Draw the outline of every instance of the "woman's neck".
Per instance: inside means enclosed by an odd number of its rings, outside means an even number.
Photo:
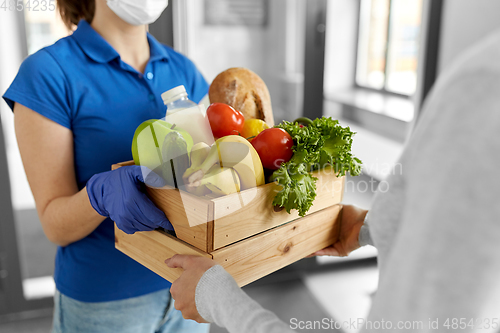
[[[96,9],[91,25],[118,53],[123,61],[131,66],[139,72],[143,74],[150,56],[150,51],[146,31],[146,25],[137,26],[131,25],[121,19],[108,7],[104,1],[96,1],[96,7],[101,7]]]

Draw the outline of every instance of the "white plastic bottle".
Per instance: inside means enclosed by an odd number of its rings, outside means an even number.
[[[172,125],[175,124],[189,133],[193,139],[194,144],[200,142],[204,142],[210,145],[214,142],[213,136],[206,113],[205,107],[203,104],[199,105],[188,99],[188,95],[183,85],[171,89],[161,94],[162,99],[167,108],[166,112],[165,121]]]
[[[173,88],[161,94],[162,99],[167,108],[167,114],[176,112],[189,108],[193,107],[198,105],[196,103],[188,99],[188,95],[183,85]]]

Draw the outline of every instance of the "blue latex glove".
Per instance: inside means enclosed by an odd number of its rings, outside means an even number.
[[[86,184],[87,191],[92,207],[101,215],[109,218],[115,222],[119,229],[129,234],[133,234],[137,231],[147,231],[162,227],[167,230],[173,230],[172,226],[163,212],[155,206],[153,202],[147,197],[144,191],[146,186],[145,183],[153,187],[160,187],[165,185],[165,181],[155,173],[147,168],[139,166],[125,166],[116,170],[95,174]],[[143,175],[147,175],[145,181]]]

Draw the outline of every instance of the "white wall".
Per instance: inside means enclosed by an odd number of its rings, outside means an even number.
[[[210,26],[204,24],[204,0],[184,0],[181,4],[175,3],[178,7],[174,7],[174,20],[179,38],[175,42],[176,47],[180,45],[179,50],[192,59],[210,83],[217,74],[231,67],[246,67],[257,73],[266,83],[270,91],[276,121],[294,118],[302,107],[300,96],[303,81],[304,39],[305,10],[301,10],[306,3],[301,0],[275,0],[269,1],[268,24],[264,27],[228,26]]]
[[[333,92],[352,87],[354,84],[354,73],[356,58],[356,51],[358,16],[358,1],[348,0],[330,0],[328,3],[327,13],[325,57],[324,91],[326,96]]]
[[[441,72],[463,51],[477,42],[483,37],[495,30],[500,28],[500,0],[445,0],[444,4],[441,29],[440,44],[438,66],[438,71]]]

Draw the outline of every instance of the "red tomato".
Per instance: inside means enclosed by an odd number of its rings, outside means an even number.
[[[244,117],[242,113],[234,109],[230,106],[226,104],[222,103],[212,103],[207,109],[207,115],[214,137],[219,138],[224,136],[238,134],[242,131],[244,124]]]
[[[258,153],[264,168],[271,170],[276,170],[284,163],[290,160],[293,154],[292,148],[293,146],[293,139],[285,130],[278,128],[270,128],[264,130],[253,139],[251,143]]]

